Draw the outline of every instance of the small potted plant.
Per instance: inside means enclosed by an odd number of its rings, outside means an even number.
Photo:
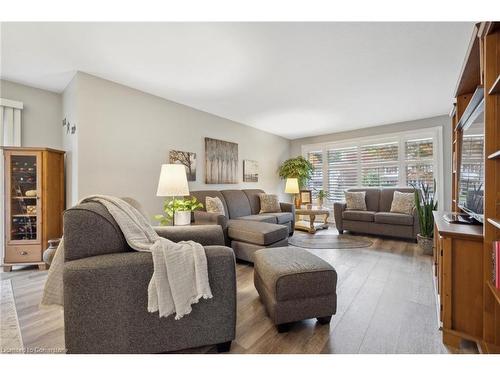
[[[321,189],[318,192],[317,196],[318,200],[318,206],[323,206],[325,198],[328,198],[328,194],[325,190]]]
[[[434,222],[433,213],[437,208],[438,203],[435,199],[436,184],[434,179],[432,191],[430,184],[421,183],[421,188],[419,189],[415,188],[415,208],[417,212],[420,228],[420,233],[417,234],[417,242],[426,255],[432,255],[433,245],[433,240]]]
[[[184,225],[189,225],[191,221],[191,212],[197,210],[195,209],[203,208],[203,204],[198,201],[195,197],[190,198],[180,199],[165,200],[163,208],[165,214],[161,215],[155,215],[154,218],[162,225],[170,225],[170,222],[177,226]]]

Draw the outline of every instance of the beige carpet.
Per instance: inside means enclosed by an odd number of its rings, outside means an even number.
[[[1,311],[0,320],[1,324],[0,337],[0,343],[1,353],[23,353],[23,343],[18,319],[14,296],[11,283],[11,280],[2,280],[1,285]]]

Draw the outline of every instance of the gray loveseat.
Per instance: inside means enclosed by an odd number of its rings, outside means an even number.
[[[63,275],[64,283],[64,321],[66,349],[71,353],[158,353],[216,344],[219,351],[228,351],[235,336],[236,316],[236,290],[235,263],[233,251],[224,245],[224,238],[220,226],[161,227],[155,228],[160,235],[173,241],[192,240],[200,243],[204,246],[207,258],[210,284],[213,298],[195,304],[191,313],[176,321],[173,316],[159,318],[158,313],[147,312],[148,287],[153,271],[151,253],[133,251],[127,244],[123,235],[116,222],[104,207],[98,203],[90,202],[73,207],[64,213],[65,262]]]
[[[366,191],[366,198],[367,211],[363,211],[347,210],[345,202],[334,202],[334,210],[335,224],[340,234],[345,230],[360,233],[391,236],[415,240],[419,230],[419,222],[415,209],[412,215],[390,212],[394,191],[405,192],[414,192],[414,188],[357,188],[346,190],[354,192]]]
[[[224,206],[225,215],[211,213],[201,210],[194,212],[194,224],[217,224],[222,227],[226,245],[232,247],[238,259],[253,262],[253,255],[255,251],[267,247],[288,246],[288,237],[293,234],[295,222],[295,206],[291,203],[280,203],[281,212],[273,213],[260,213],[260,200],[259,195],[265,191],[258,189],[244,189],[242,190],[214,190],[192,191],[191,194],[204,204],[207,196],[220,198]]]

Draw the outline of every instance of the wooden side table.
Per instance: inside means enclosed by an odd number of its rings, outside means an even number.
[[[309,209],[305,208],[296,209],[296,216],[295,229],[307,231],[313,235],[317,230],[326,229],[329,227],[328,220],[330,213],[329,209],[322,207],[313,207]],[[316,216],[324,216],[323,222],[315,223]],[[309,221],[302,220],[298,220],[300,215],[309,216]]]

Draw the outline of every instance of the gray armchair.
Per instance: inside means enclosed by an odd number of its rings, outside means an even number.
[[[213,295],[213,299],[203,300],[193,306],[192,312],[178,321],[172,316],[160,319],[157,313],[148,313],[147,308],[147,289],[154,269],[150,253],[133,251],[127,244],[123,235],[115,221],[102,205],[92,202],[82,204],[67,210],[64,215],[65,260],[64,271],[64,315],[66,348],[69,353],[160,353],[208,345],[217,345],[218,351],[228,351],[235,336],[236,314],[236,285],[234,252],[224,245],[224,238],[220,226],[160,227],[155,228],[160,235],[173,241],[194,240],[204,245],[207,258],[210,284]]]

